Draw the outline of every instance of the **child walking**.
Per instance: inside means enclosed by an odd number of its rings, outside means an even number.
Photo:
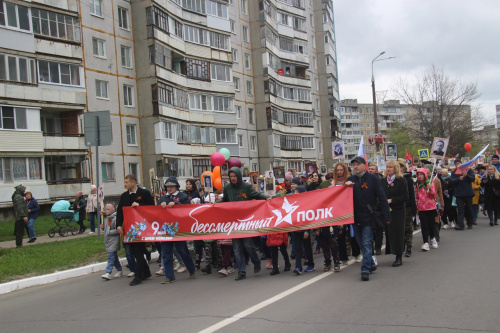
[[[106,280],[111,280],[111,273],[114,266],[118,270],[117,274],[113,277],[117,278],[123,276],[122,266],[121,265],[117,253],[120,249],[120,235],[116,228],[116,206],[110,203],[105,206],[105,213],[106,217],[99,227],[104,230],[105,248],[108,253],[108,262],[106,268],[106,273],[101,277]]]

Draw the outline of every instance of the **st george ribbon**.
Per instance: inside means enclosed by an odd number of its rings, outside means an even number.
[[[124,242],[150,242],[225,239],[251,237],[281,232],[289,232],[337,225],[350,224],[354,222],[352,187],[342,186],[328,188],[304,193],[275,198],[268,202],[264,200],[255,200],[210,204],[186,205],[176,205],[172,208],[157,206],[124,207]]]

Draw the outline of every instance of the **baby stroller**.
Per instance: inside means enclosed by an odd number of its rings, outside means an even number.
[[[69,209],[70,205],[69,201],[63,200],[55,202],[51,209],[52,216],[56,225],[56,227],[50,229],[48,232],[49,237],[52,238],[56,235],[56,229],[59,228],[57,232],[58,232],[61,237],[66,237],[69,231],[75,236],[78,232],[78,227],[69,225],[71,222],[78,221],[78,212],[75,213],[74,211]]]

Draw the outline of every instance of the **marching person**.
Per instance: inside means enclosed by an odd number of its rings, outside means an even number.
[[[427,178],[427,173],[425,168],[419,168],[417,171],[417,180],[415,184],[415,190],[417,202],[417,208],[421,225],[421,231],[423,239],[422,251],[430,251],[429,242],[429,236],[433,248],[438,248],[438,244],[435,238],[435,228],[434,226],[437,206],[435,200],[436,195],[435,186],[431,180]]]
[[[86,216],[86,208],[87,204],[82,191],[78,191],[76,194],[76,197],[70,208],[72,210],[79,213],[79,219],[77,223],[78,223],[80,227],[79,234],[82,234],[86,229],[83,222]]]
[[[489,225],[491,226],[498,225],[498,215],[500,204],[500,197],[495,193],[500,193],[500,175],[498,171],[494,165],[489,165],[487,169],[487,174],[483,176],[481,184],[485,189],[484,193],[485,197],[484,205],[488,215],[490,221]]]
[[[411,172],[406,172],[406,163],[400,160],[399,163],[404,177],[407,182],[408,192],[408,200],[406,203],[405,220],[406,218],[405,227],[405,243],[406,249],[405,256],[410,257],[412,253],[413,229],[413,220],[417,213],[416,201],[415,194],[414,184]]]
[[[87,212],[90,224],[90,228],[91,230],[89,233],[90,235],[95,233],[95,220],[97,216],[97,189],[95,185],[91,185],[91,191],[87,198],[86,212]]]
[[[475,181],[475,174],[470,168],[461,175],[457,174],[457,169],[452,172],[450,181],[454,189],[454,195],[456,199],[457,211],[457,225],[454,230],[464,230],[464,217],[467,221],[467,229],[472,229],[473,222],[472,203],[472,199],[474,196],[474,191],[471,184]],[[459,157],[454,162],[456,168],[462,163]]]
[[[32,243],[36,241],[36,237],[34,225],[36,219],[37,219],[40,209],[40,207],[37,201],[33,196],[31,191],[26,191],[25,196],[27,202],[28,210],[28,222],[27,224],[29,239],[28,243]]]
[[[118,272],[114,275],[115,279],[123,276],[122,266],[118,258],[117,252],[120,250],[120,234],[116,228],[116,208],[114,204],[108,203],[105,207],[105,218],[100,226],[104,233],[105,249],[108,254],[108,258],[107,265],[105,270],[105,274],[102,275],[102,278],[106,280],[111,280],[111,273],[114,266]]]

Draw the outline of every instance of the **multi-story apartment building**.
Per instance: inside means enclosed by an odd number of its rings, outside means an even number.
[[[253,170],[264,172],[277,164],[302,171],[305,162],[314,161],[319,165],[333,166],[331,143],[340,139],[340,122],[333,6],[331,0],[229,0],[111,0],[31,0],[0,0],[0,105],[2,112],[0,151],[0,186],[11,188],[18,183],[27,184],[42,202],[71,197],[78,189],[88,193],[89,183],[95,183],[98,176],[106,195],[117,195],[123,191],[123,176],[132,172],[148,187],[148,172],[152,168],[159,177],[178,176],[181,182],[211,169],[210,155],[224,147]],[[83,112],[110,110],[112,125],[112,145],[99,148],[100,171],[96,172],[94,147],[86,147],[83,138]],[[11,191],[2,191],[0,205],[9,206]]]
[[[496,105],[496,128],[500,128],[500,105]]]

